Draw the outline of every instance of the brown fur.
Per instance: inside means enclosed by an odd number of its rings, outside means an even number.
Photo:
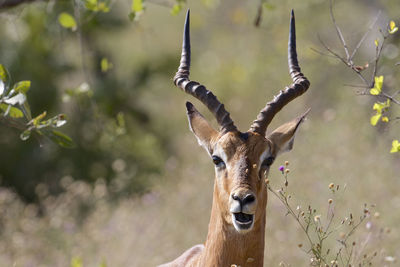
[[[264,254],[264,242],[266,218],[267,192],[264,180],[269,168],[260,170],[260,155],[266,151],[269,156],[276,157],[280,150],[293,143],[293,138],[298,126],[303,120],[303,116],[281,126],[267,138],[256,133],[248,132],[247,138],[242,138],[240,132],[229,132],[223,135],[214,130],[200,114],[196,111],[189,114],[190,125],[199,142],[211,155],[222,150],[226,156],[226,167],[222,169],[216,169],[216,175],[214,186],[213,200],[207,238],[205,244],[192,247],[175,260],[162,266],[166,267],[179,266],[230,266],[234,264],[238,266],[263,266]],[[229,205],[229,199],[233,191],[240,193],[254,192],[256,199],[254,226],[249,232],[240,233],[233,227]]]

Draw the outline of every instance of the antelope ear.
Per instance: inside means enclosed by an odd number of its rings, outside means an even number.
[[[207,121],[197,110],[192,103],[186,102],[187,113],[189,124],[191,130],[197,138],[199,144],[205,148],[208,152],[208,153],[212,154],[212,144],[211,146],[212,141],[216,139],[219,134],[215,129],[211,127]]]
[[[276,129],[270,134],[266,137],[273,143],[276,156],[284,152],[290,151],[293,147],[295,134],[299,128],[299,125],[305,120],[306,116],[310,110],[307,111],[307,112],[293,120],[282,125]]]

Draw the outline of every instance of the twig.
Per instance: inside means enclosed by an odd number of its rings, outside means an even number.
[[[310,49],[315,52],[321,55],[329,57],[336,58],[336,56],[331,55],[320,51],[316,49],[311,47]]]
[[[330,0],[330,12],[331,18],[337,32],[339,38],[342,43],[343,46],[346,54],[347,62],[352,63],[349,53],[347,45],[341,31],[336,22],[333,12],[332,0]]]
[[[373,22],[372,22],[370,26],[358,43],[353,51],[353,52],[350,57],[350,59],[351,61],[362,44],[365,40],[367,36],[373,28],[373,27],[376,23],[378,19],[381,12],[382,11],[379,11]]]

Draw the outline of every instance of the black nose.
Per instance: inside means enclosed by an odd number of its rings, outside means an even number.
[[[249,204],[250,204],[255,201],[255,196],[252,194],[247,194],[246,196],[242,197],[235,194],[233,194],[231,195],[232,199],[239,201],[242,207],[243,206]]]

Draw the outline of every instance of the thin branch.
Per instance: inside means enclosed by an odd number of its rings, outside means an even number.
[[[315,52],[323,56],[331,57],[332,58],[336,58],[336,56],[325,53],[316,49],[311,47],[310,49]]]
[[[392,102],[398,105],[400,105],[400,101],[394,98],[394,97],[387,94],[383,92],[380,93],[382,94],[377,95],[373,95],[368,92],[364,91],[358,91],[357,93],[358,95],[362,95],[374,97],[383,97],[383,98],[391,100]]]
[[[349,53],[348,48],[341,31],[339,27],[336,22],[333,12],[332,0],[330,0],[330,12],[331,18],[337,32],[339,38],[342,43],[343,46],[346,54],[347,62],[353,63],[351,61],[351,59]]]
[[[383,47],[384,43],[386,39],[386,35],[385,37],[382,32],[383,38],[383,40],[381,45],[376,47],[376,54],[374,66],[373,73],[373,78],[371,82],[370,87],[373,88],[374,86],[374,77],[375,77],[377,72],[377,68],[380,57]]]
[[[358,43],[353,51],[353,52],[350,57],[351,62],[353,58],[360,47],[365,40],[366,38],[373,28],[377,21],[381,12],[382,11],[379,11],[373,22],[372,22],[370,26]]]

